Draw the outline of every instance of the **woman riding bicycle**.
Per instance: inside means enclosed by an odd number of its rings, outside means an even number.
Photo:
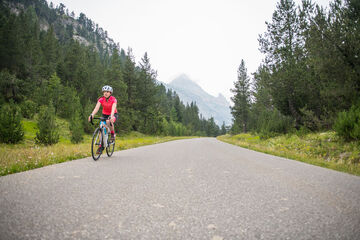
[[[102,116],[106,118],[110,118],[106,121],[108,127],[110,128],[111,134],[111,141],[115,141],[115,135],[114,124],[116,120],[118,117],[117,108],[116,110],[117,103],[117,99],[113,96],[111,96],[113,92],[113,90],[111,86],[106,85],[102,87],[103,96],[99,98],[97,103],[93,111],[89,117],[89,122],[91,121],[91,117],[92,119],[98,111],[101,105],[102,107]]]

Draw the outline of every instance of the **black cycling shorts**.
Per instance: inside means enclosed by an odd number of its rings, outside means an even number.
[[[115,119],[114,124],[118,118],[118,113],[115,113],[114,115]],[[102,114],[102,117],[107,118],[111,115],[108,115]]]

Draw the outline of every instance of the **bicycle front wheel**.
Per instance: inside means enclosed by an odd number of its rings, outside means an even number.
[[[109,135],[108,140],[108,146],[106,148],[106,152],[109,158],[110,157],[111,157],[114,151],[115,144],[115,140],[113,141],[109,141],[110,137]]]
[[[92,140],[91,150],[92,154],[92,156],[95,161],[98,160],[102,153],[102,144],[103,134],[100,128],[97,128],[94,132]]]

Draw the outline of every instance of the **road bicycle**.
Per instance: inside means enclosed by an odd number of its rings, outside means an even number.
[[[115,140],[111,141],[110,129],[107,127],[106,123],[107,117],[91,117],[90,120],[91,124],[94,125],[93,120],[94,119],[98,119],[100,120],[99,127],[96,128],[93,135],[91,148],[92,156],[95,161],[99,159],[104,149],[106,149],[107,157],[111,157],[114,151],[115,144]]]

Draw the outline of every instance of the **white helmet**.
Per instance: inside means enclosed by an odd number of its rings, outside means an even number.
[[[111,92],[112,94],[113,92],[113,88],[110,86],[108,85],[106,85],[102,87],[102,92],[107,91]]]

